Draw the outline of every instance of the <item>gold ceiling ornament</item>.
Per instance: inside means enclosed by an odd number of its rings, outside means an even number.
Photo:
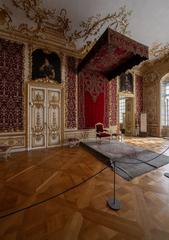
[[[61,31],[62,31],[66,34],[69,30],[70,32],[71,27],[70,26],[71,22],[69,18],[67,17],[67,13],[66,9],[62,8],[64,9],[61,9],[60,14],[55,17],[55,25],[56,25],[58,30]]]
[[[11,25],[12,21],[11,16],[12,14],[8,7],[4,5],[3,4],[1,8],[0,6],[0,25],[4,26],[2,25],[4,25],[9,29]]]
[[[154,43],[153,43],[151,48],[149,50],[149,56],[150,58],[157,57],[161,57],[167,54],[169,54],[169,43],[166,43],[165,45],[161,43],[157,42],[156,42]]]
[[[24,11],[26,14],[27,18],[28,18],[36,24],[36,29],[35,27],[34,32],[39,31],[37,32],[42,31],[43,27],[43,24],[47,21],[48,21],[50,17],[53,17],[55,13],[55,9],[53,10],[46,9],[41,6],[42,4],[42,0],[12,0],[13,3],[15,7],[20,9]]]
[[[11,0],[14,6],[24,12],[27,18],[32,23],[27,23],[23,22],[18,26],[14,26],[12,14],[4,3],[0,8],[0,27],[5,27],[13,33],[15,32],[21,36],[25,36],[29,38],[33,41],[39,39],[43,41],[47,39],[53,40],[57,42],[57,38],[60,45],[61,41],[64,46],[72,49],[76,49],[75,42],[78,40],[82,40],[84,47],[76,52],[82,56],[88,52],[97,40],[99,31],[105,26],[110,27],[119,32],[123,34],[128,35],[129,34],[128,27],[129,24],[128,19],[132,12],[127,10],[125,5],[115,12],[107,15],[103,17],[99,14],[95,16],[89,17],[86,21],[82,21],[79,26],[81,30],[75,30],[72,34],[71,29],[71,22],[67,15],[66,9],[61,9],[58,15],[56,12],[56,9],[49,9],[43,6],[43,0]]]
[[[99,32],[101,28],[107,24],[107,27],[111,27],[115,30],[123,34],[130,34],[130,32],[128,30],[128,24],[129,26],[128,17],[131,15],[132,11],[128,11],[125,5],[121,7],[120,7],[118,12],[115,12],[111,14],[110,13],[108,14],[104,17],[101,16],[101,14],[96,14],[98,15],[90,17],[86,20],[88,21],[82,21],[79,26],[80,26],[81,29],[79,30],[80,31],[76,30],[71,34],[70,39],[71,40],[77,40],[81,39],[84,41],[86,41],[89,37],[93,36],[95,37]],[[88,44],[89,46],[89,41]]]
[[[96,39],[92,41],[87,41],[85,45],[80,49],[79,48],[79,52],[83,55],[84,55],[90,51],[90,50],[95,44],[97,40]]]
[[[23,32],[27,32],[28,34],[32,33],[36,34],[43,33],[44,31],[45,26],[49,24],[53,26],[53,28],[60,32],[65,33],[65,32],[70,30],[70,25],[71,21],[67,18],[67,12],[65,9],[61,9],[61,10],[58,16],[56,13],[56,9],[48,9],[44,7],[43,8],[43,4],[42,0],[12,0],[13,3],[15,7],[20,9],[25,12],[26,15],[29,20],[33,21],[36,26],[34,27],[28,27],[28,24],[21,24],[18,28],[19,31]],[[50,24],[52,20],[53,24]]]

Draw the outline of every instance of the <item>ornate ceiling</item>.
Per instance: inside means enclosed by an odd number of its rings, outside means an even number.
[[[7,27],[21,31],[25,34],[31,35],[31,34],[42,37],[43,30],[47,24],[51,26],[62,33],[69,41],[72,40],[76,43],[77,48],[80,48],[86,45],[85,50],[90,47],[95,41],[105,30],[109,26],[118,31],[129,36],[138,41],[153,48],[156,52],[156,56],[162,52],[168,50],[169,35],[168,28],[169,16],[168,12],[169,6],[169,1],[165,0],[161,1],[157,0],[144,0],[140,1],[132,0],[76,0],[29,0],[0,0],[0,25],[6,24]]]
[[[68,13],[69,13],[73,23],[77,28],[79,23],[86,20],[89,16],[95,16],[96,14],[100,14],[104,16],[109,13],[116,11],[122,6],[126,5],[127,9],[132,11],[132,15],[129,19],[129,29],[132,35],[132,38],[146,45],[151,46],[153,42],[159,41],[160,42],[165,43],[169,41],[169,33],[167,33],[168,24],[169,20],[169,13],[168,15],[169,7],[169,0],[163,0],[162,1],[156,0],[140,0],[142,1],[134,0],[84,0],[51,0],[46,0],[46,5],[51,7],[62,8],[66,8]]]

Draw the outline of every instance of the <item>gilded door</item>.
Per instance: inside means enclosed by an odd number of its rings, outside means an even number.
[[[58,89],[46,88],[40,87],[30,86],[29,91],[29,99],[28,126],[28,143],[29,149],[42,148],[51,147],[59,145],[61,141],[61,91]]]
[[[60,143],[61,135],[61,94],[59,90],[49,89],[47,89],[47,147],[49,147],[57,145]]]

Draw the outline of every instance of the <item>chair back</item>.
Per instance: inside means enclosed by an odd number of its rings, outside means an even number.
[[[97,123],[96,122],[95,127],[97,133],[102,132],[104,131],[103,124],[101,123]]]
[[[110,128],[112,134],[121,134],[121,131],[118,125],[112,125]]]

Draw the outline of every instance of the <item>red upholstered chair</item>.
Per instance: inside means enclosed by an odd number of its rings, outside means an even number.
[[[109,137],[109,141],[111,138],[111,133],[110,135],[106,129],[105,130],[103,124],[101,123],[97,123],[96,125],[95,123],[96,135],[96,141],[98,137],[99,138],[101,143],[101,139],[104,138]]]

